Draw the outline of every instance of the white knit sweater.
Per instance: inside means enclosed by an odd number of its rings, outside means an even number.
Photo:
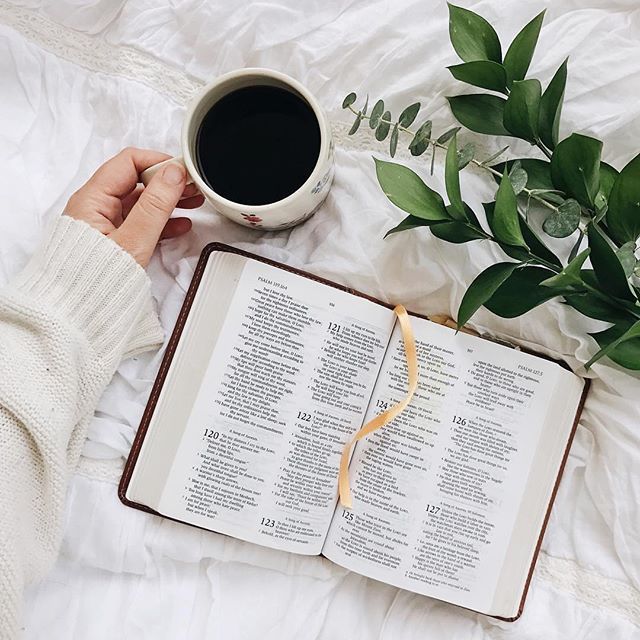
[[[18,638],[23,585],[42,576],[52,564],[60,543],[66,484],[78,460],[88,423],[100,395],[122,359],[159,345],[164,337],[152,304],[149,280],[144,270],[115,243],[84,223],[62,216],[48,232],[48,236],[31,261],[12,283],[0,291],[0,639]]]

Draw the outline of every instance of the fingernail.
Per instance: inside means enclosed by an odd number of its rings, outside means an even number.
[[[179,184],[184,181],[186,177],[186,173],[184,167],[180,165],[173,163],[169,163],[164,169],[162,174],[162,178],[164,182],[168,184],[175,185]]]

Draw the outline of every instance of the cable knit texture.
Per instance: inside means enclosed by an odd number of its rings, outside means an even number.
[[[23,585],[42,576],[55,558],[62,532],[62,517],[67,480],[77,463],[89,420],[100,395],[122,358],[161,345],[164,336],[152,304],[149,280],[144,270],[120,247],[86,224],[64,216],[56,221],[38,252],[11,284],[0,291],[0,639],[18,638]]]

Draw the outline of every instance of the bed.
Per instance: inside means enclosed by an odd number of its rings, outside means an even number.
[[[202,246],[210,241],[222,241],[310,271],[422,313],[453,314],[468,282],[500,254],[485,244],[450,245],[418,230],[383,240],[383,234],[403,217],[385,198],[375,182],[372,155],[387,156],[367,129],[349,138],[350,120],[339,105],[350,90],[383,98],[397,112],[416,98],[442,131],[453,122],[444,97],[461,89],[445,68],[456,60],[448,40],[446,2],[429,0],[232,0],[19,0],[0,3],[0,194],[0,282],[6,282],[24,265],[50,221],[98,165],[125,145],[135,145],[176,153],[185,103],[208,79],[244,65],[276,68],[298,78],[317,96],[331,118],[336,144],[336,179],[328,199],[313,219],[293,230],[271,233],[242,228],[214,214],[207,204],[194,215],[194,229],[188,236],[163,243],[148,268],[163,327],[170,333]],[[566,468],[522,618],[511,625],[353,575],[320,558],[307,558],[276,552],[157,518],[122,506],[116,495],[117,483],[163,351],[124,361],[98,404],[79,468],[70,480],[62,551],[49,577],[26,593],[25,639],[81,639],[373,639],[626,639],[640,638],[640,411],[638,378],[603,361],[590,371],[593,383]],[[619,169],[637,152],[640,140],[640,69],[638,62],[640,11],[632,0],[460,0],[460,4],[484,14],[506,40],[546,5],[547,13],[532,71],[546,81],[567,54],[571,56],[563,132],[584,131],[605,139],[604,158]],[[585,335],[601,326],[554,301],[516,320],[502,320],[483,310],[474,317],[474,327],[566,359],[575,369],[593,353],[594,345]],[[483,176],[467,171],[462,184],[473,206],[490,197],[492,187]],[[430,184],[443,189],[441,156]],[[426,176],[425,160],[414,164]]]

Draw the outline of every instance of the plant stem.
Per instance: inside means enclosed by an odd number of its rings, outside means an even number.
[[[582,281],[581,284],[587,291],[612,306],[614,306],[629,313],[637,319],[640,319],[640,308],[636,305],[630,304],[628,305],[599,291],[599,290]],[[636,309],[632,308],[636,306]]]
[[[544,145],[540,139],[536,139],[536,145],[539,150],[550,160],[551,160],[552,156],[552,154],[550,150]]]
[[[553,211],[557,211],[558,207],[547,201],[530,190],[524,187],[523,192],[527,194],[530,198],[535,200]],[[473,158],[470,163],[487,171],[497,177],[501,178],[502,174],[498,171]],[[447,150],[447,146],[443,144],[439,143],[435,140],[429,139],[427,142],[435,148]],[[368,120],[371,118],[356,110],[350,105],[349,110],[356,115],[360,115],[361,120]],[[416,135],[411,130],[398,124],[398,130],[411,135]],[[396,123],[379,117],[379,122],[384,122],[394,126]],[[551,157],[548,152],[540,147],[547,157]]]

